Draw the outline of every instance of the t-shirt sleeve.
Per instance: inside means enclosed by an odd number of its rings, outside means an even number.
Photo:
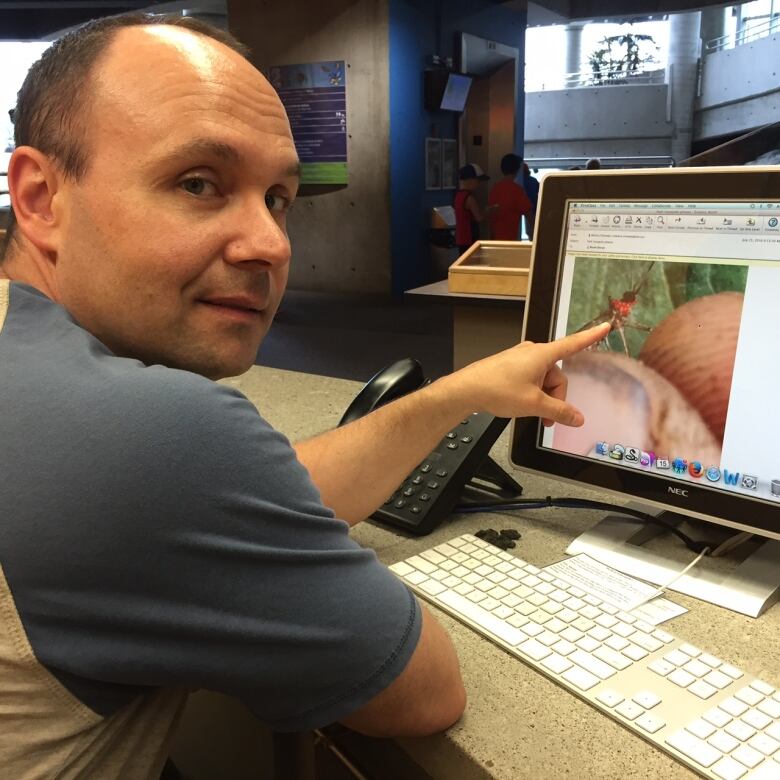
[[[51,469],[36,501],[36,514],[46,519],[17,540],[4,569],[35,656],[92,709],[108,713],[135,686],[168,686],[211,689],[240,697],[259,717],[278,730],[310,729],[340,719],[365,704],[398,676],[412,656],[421,631],[420,608],[412,594],[368,551],[349,538],[347,525],[321,504],[320,495],[286,439],[263,420],[251,403],[237,391],[190,375],[151,368],[150,381],[158,370],[164,381],[120,390],[120,397],[98,400],[89,427],[66,424],[48,432],[55,452],[60,438],[68,440],[68,457],[44,465]]]

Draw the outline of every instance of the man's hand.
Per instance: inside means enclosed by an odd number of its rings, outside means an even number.
[[[472,364],[440,380],[441,390],[461,400],[465,411],[485,411],[499,417],[516,417],[539,416],[548,427],[556,422],[572,426],[582,426],[584,419],[582,413],[566,401],[567,379],[557,363],[596,343],[605,337],[609,331],[609,323],[604,324],[553,342],[540,344],[525,342]]]
[[[398,399],[347,425],[295,445],[298,456],[319,489],[324,503],[333,508],[338,517],[353,523],[367,517],[395,490],[403,479],[457,423],[473,412],[484,411],[500,417],[541,416],[547,425],[557,422],[574,426],[583,425],[583,415],[566,401],[566,378],[556,363],[603,339],[610,327],[603,325],[548,344],[523,343],[466,367],[418,391]]]

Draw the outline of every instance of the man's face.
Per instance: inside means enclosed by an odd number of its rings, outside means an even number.
[[[119,355],[190,370],[212,378],[235,375],[249,369],[277,309],[287,281],[290,254],[285,215],[296,194],[298,161],[286,116],[279,99],[262,76],[236,53],[213,40],[168,26],[123,29],[97,67],[92,86],[94,96],[87,115],[89,172],[78,182],[65,181],[59,194],[65,216],[62,237],[56,253],[55,298],[85,327]]]

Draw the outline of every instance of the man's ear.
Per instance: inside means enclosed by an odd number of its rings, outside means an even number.
[[[32,147],[22,146],[14,150],[8,168],[8,186],[11,196],[11,201],[18,230],[35,246],[41,251],[48,253],[56,252],[58,244],[58,236],[62,221],[62,215],[58,199],[61,189],[63,174],[47,155]]]

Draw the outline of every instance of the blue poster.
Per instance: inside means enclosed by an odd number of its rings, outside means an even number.
[[[347,145],[345,61],[329,61],[324,62],[279,66],[272,66],[269,70],[269,80],[278,93],[288,115],[296,147],[302,166],[301,184],[347,184]]]

